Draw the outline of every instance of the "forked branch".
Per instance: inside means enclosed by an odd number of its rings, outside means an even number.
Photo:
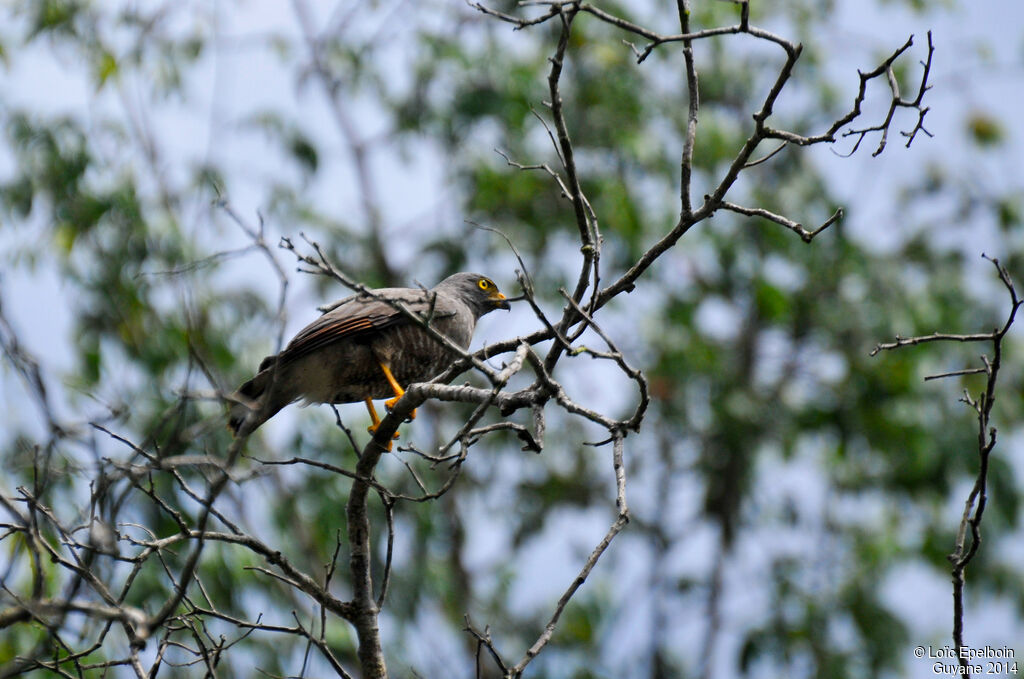
[[[1022,303],[1008,272],[997,259],[984,256],[995,268],[998,276],[1010,296],[1010,308],[1002,326],[987,333],[962,334],[936,333],[929,335],[905,338],[897,337],[895,342],[879,344],[870,354],[936,341],[982,343],[991,343],[991,354],[981,356],[982,367],[949,372],[924,378],[935,379],[975,374],[986,374],[985,388],[974,398],[966,389],[961,401],[974,411],[977,423],[977,442],[978,470],[975,482],[966,500],[952,553],[948,557],[952,565],[954,607],[952,636],[960,663],[970,677],[970,655],[960,653],[964,646],[964,607],[965,571],[981,545],[981,525],[987,501],[987,482],[990,455],[996,444],[997,430],[991,423],[991,413],[996,397],[996,387],[1003,356],[1003,340],[1015,321],[1017,312]]]

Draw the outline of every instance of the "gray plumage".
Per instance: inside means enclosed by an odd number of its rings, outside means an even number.
[[[449,366],[456,356],[423,328],[385,300],[399,301],[420,317],[430,317],[430,326],[462,349],[468,348],[478,318],[497,308],[509,309],[506,298],[489,278],[475,273],[458,273],[449,277],[430,290],[411,288],[385,288],[371,291],[373,295],[357,294],[337,302],[329,311],[300,331],[280,354],[263,359],[256,375],[236,391],[229,419],[229,428],[236,433],[249,433],[290,403],[301,399],[306,403],[342,403],[391,397],[397,393],[390,385],[381,366],[387,366],[401,387],[431,379]]]

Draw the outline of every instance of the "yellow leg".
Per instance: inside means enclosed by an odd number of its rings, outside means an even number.
[[[371,425],[366,430],[371,434],[375,434],[377,429],[379,426],[381,421],[374,407],[372,399],[366,398],[364,401],[371,418]],[[385,450],[391,451],[391,442],[389,441]],[[397,431],[393,434],[393,439],[397,439],[399,436]]]
[[[379,364],[387,380],[395,393],[395,397],[384,402],[385,408],[390,411],[394,404],[404,395],[405,391],[396,380],[387,365],[381,362]],[[415,419],[416,415],[415,409],[409,414],[409,420]]]

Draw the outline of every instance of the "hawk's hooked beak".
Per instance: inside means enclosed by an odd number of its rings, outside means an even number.
[[[489,299],[495,307],[503,309],[507,311],[510,310],[510,305],[508,299],[503,293],[495,291],[490,295]]]

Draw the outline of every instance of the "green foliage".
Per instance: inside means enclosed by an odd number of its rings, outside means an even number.
[[[30,39],[44,33],[66,33],[70,37],[76,37],[75,21],[82,14],[86,4],[76,0],[43,0],[30,4],[30,27],[27,37]]]
[[[1005,133],[1000,122],[991,116],[981,112],[976,112],[971,116],[967,122],[969,136],[978,146],[987,147],[998,146],[1005,140]]]

